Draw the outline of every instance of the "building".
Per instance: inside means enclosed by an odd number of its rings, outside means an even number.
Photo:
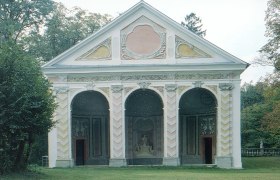
[[[246,68],[248,64],[202,38],[185,29],[180,25],[145,2],[141,1],[107,25],[75,46],[55,58],[43,66],[44,73],[53,84],[54,91],[58,105],[53,119],[58,123],[49,134],[49,167],[68,167],[87,164],[116,166],[139,165],[165,165],[176,166],[186,164],[213,164],[223,168],[242,168],[240,137],[240,75]]]

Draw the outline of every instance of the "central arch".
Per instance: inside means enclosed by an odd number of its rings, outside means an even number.
[[[71,118],[72,136],[72,152],[75,165],[109,165],[109,105],[107,100],[104,95],[99,92],[95,91],[85,91],[78,94],[73,98],[71,106],[71,112],[72,120]]]
[[[180,153],[181,164],[213,164],[216,153],[216,127],[217,105],[217,101],[214,95],[209,90],[202,88],[194,88],[184,93],[181,98],[179,102],[179,114],[180,118],[179,123],[179,134],[180,148],[179,155]]]
[[[126,157],[128,165],[143,165],[162,164],[163,150],[163,104],[162,100],[158,94],[152,90],[146,89],[139,89],[130,94],[127,99],[125,103],[125,117],[126,139]]]

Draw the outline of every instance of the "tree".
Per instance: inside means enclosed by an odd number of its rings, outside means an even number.
[[[264,97],[263,93],[264,89],[264,83],[260,82],[259,82],[255,85],[254,85],[250,83],[245,83],[241,88],[241,109],[243,109],[249,106],[251,106],[257,103],[262,103],[264,101]]]
[[[268,5],[266,12],[265,20],[266,22],[266,32],[265,36],[269,38],[268,42],[260,49],[261,57],[261,58],[256,59],[255,62],[264,65],[269,65],[274,66],[277,71],[279,71],[280,69],[280,0],[269,0],[267,5]]]
[[[195,13],[191,13],[188,15],[186,15],[185,20],[185,22],[181,22],[181,25],[185,27],[186,28],[199,36],[204,37],[206,34],[206,30],[202,30],[202,20],[198,17],[197,17]]]
[[[263,96],[264,88],[264,83],[260,82],[259,82],[255,85],[254,85],[250,83],[245,83],[241,88],[241,123],[242,143],[242,147],[258,147],[261,139],[267,142],[264,136],[264,132],[261,125],[262,123],[262,119],[267,109],[265,104],[264,103],[264,94]]]
[[[280,147],[280,114],[279,110],[280,106],[280,73],[275,73],[267,77],[261,82],[259,82],[255,85],[251,84],[244,84],[241,89],[241,104],[242,112],[241,110],[242,130],[242,147],[259,147],[259,142],[262,140],[264,143],[265,147]]]
[[[12,43],[6,43],[1,45],[0,52],[0,124],[1,128],[0,135],[0,174],[12,170],[17,171],[26,169],[28,160],[31,152],[32,146],[36,137],[46,133],[51,129],[55,122],[52,121],[52,116],[55,106],[54,98],[50,89],[50,85],[43,75],[40,68],[38,61],[26,54],[19,45]]]
[[[267,145],[268,139],[267,135],[268,136],[267,132],[263,130],[262,125],[262,119],[264,116],[267,110],[267,108],[266,104],[261,103],[257,103],[242,109],[241,114],[242,123],[241,124],[242,130],[241,128],[242,138],[242,146],[245,147],[255,148],[259,147],[260,142],[261,140],[265,142]]]
[[[280,147],[280,73],[278,72],[274,74],[269,76],[266,80],[267,86],[265,91],[264,94],[266,102],[270,108],[270,111],[267,112],[263,118],[262,121],[263,128],[267,131],[273,136],[274,140],[274,146],[276,147]]]
[[[54,9],[52,12],[50,17],[46,20],[45,25],[45,30],[42,34],[34,33],[29,37],[23,40],[28,43],[28,50],[31,54],[36,56],[40,60],[44,61],[48,61],[73,46],[93,33],[101,27],[106,24],[111,20],[111,16],[106,14],[102,15],[98,13],[91,13],[76,7],[76,8],[70,10],[61,4],[54,4]]]
[[[29,34],[30,31],[40,31],[40,26],[44,21],[47,17],[53,8],[53,0],[35,0],[37,1],[31,0],[1,0],[0,3],[0,36],[1,40],[0,43],[3,43],[7,41],[12,41],[16,42],[22,37]]]

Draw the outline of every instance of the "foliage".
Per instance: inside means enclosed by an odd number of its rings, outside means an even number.
[[[264,85],[262,82],[259,82],[255,85],[250,84],[252,83],[245,83],[241,88],[241,97],[242,95],[241,102],[241,109],[243,109],[254,104],[263,102],[264,101],[264,97],[262,93],[263,93]]]
[[[242,147],[259,147],[260,141],[263,141],[265,147],[280,147],[280,110],[279,112],[280,104],[280,77],[279,73],[276,73],[266,78],[263,82],[259,82],[255,85],[249,84],[244,84],[241,90],[241,101],[242,109],[241,113],[242,125]]]
[[[91,13],[76,7],[70,10],[65,7],[61,4],[55,4],[52,12],[50,17],[46,20],[45,25],[45,30],[42,34],[34,33],[23,41],[28,42],[28,50],[31,54],[36,56],[40,60],[44,61],[48,61],[58,55],[87,37],[111,20],[111,16],[106,14],[102,15],[98,13]]]
[[[275,142],[279,147],[280,145],[280,74],[278,71],[278,73],[274,73],[274,74],[269,76],[266,81],[267,81],[267,87],[265,92],[264,93],[265,98],[266,102],[270,107],[271,111],[268,111],[263,118],[263,120],[262,124],[265,130],[269,132],[274,138]]]
[[[44,133],[39,136],[36,136],[34,140],[34,142],[32,146],[32,153],[30,155],[29,164],[38,165],[42,165],[42,156],[44,156],[48,155],[48,133]]]
[[[79,8],[75,8],[71,10],[66,9],[62,4],[55,3],[51,0],[2,0],[0,3],[0,57],[1,61],[0,94],[0,123],[1,127],[0,136],[0,173],[10,169],[24,169],[31,153],[31,163],[38,163],[42,155],[46,155],[47,147],[47,135],[48,131],[53,124],[49,120],[54,104],[52,97],[49,91],[45,91],[51,86],[43,77],[38,63],[31,56],[37,59],[46,61],[51,59],[77,43],[110,21],[111,17],[108,15],[103,15],[96,13],[90,13]]]
[[[265,132],[262,128],[262,121],[261,121],[267,110],[267,108],[265,104],[254,104],[243,109],[242,110],[241,114],[242,124],[242,147],[259,147],[260,141],[264,141],[265,142],[265,146],[268,144],[269,140],[269,134]]]
[[[185,20],[185,22],[181,22],[181,25],[191,31],[199,36],[204,37],[206,34],[206,30],[202,30],[202,20],[198,17],[197,17],[195,13],[191,13],[188,15],[186,15]]]
[[[52,10],[53,2],[50,0],[35,0],[37,1],[31,0],[1,0],[0,3],[0,32],[1,42],[12,41],[16,42],[22,37],[28,35],[31,30],[38,32],[40,28],[40,26],[44,21]]]
[[[257,59],[256,62],[265,65],[273,65],[278,72],[280,69],[280,0],[269,0],[267,5],[268,5],[266,12],[266,18],[265,16],[266,26],[266,34],[265,34],[269,39],[267,43],[262,47],[260,51],[261,53],[261,58]]]
[[[0,124],[1,128],[0,135],[0,174],[10,170],[14,170],[16,171],[26,169],[32,146],[36,137],[43,134],[47,133],[54,124],[54,123],[51,119],[55,107],[53,93],[49,90],[50,85],[41,72],[39,63],[24,52],[20,46],[13,43],[7,42],[0,47]]]
[[[268,43],[263,46],[260,51],[262,57],[258,59],[254,62],[264,65],[271,65],[275,67],[276,72],[268,77],[262,82],[254,86],[252,86],[254,90],[258,90],[258,92],[248,91],[242,94],[242,121],[243,119],[242,128],[242,133],[243,147],[251,141],[251,145],[256,146],[256,139],[260,140],[261,139],[265,138],[266,144],[265,145],[272,147],[280,147],[280,78],[279,72],[280,68],[280,0],[269,0],[265,18],[266,24],[266,33],[265,35],[269,38]],[[260,89],[257,85],[262,83],[262,87]]]

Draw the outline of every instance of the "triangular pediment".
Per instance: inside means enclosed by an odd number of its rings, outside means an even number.
[[[186,29],[179,24],[157,10],[145,2],[141,1],[107,25],[95,33],[55,58],[43,66],[43,70],[58,68],[62,69],[87,67],[98,68],[100,71],[100,67],[115,69],[122,67],[129,67],[133,68],[141,66],[145,69],[145,66],[151,66],[153,67],[167,65],[170,67],[175,66],[196,66],[202,66],[206,68],[208,64],[213,70],[213,65],[222,65],[225,69],[233,67],[231,65],[239,66],[242,69],[246,69],[247,63],[235,57]]]

